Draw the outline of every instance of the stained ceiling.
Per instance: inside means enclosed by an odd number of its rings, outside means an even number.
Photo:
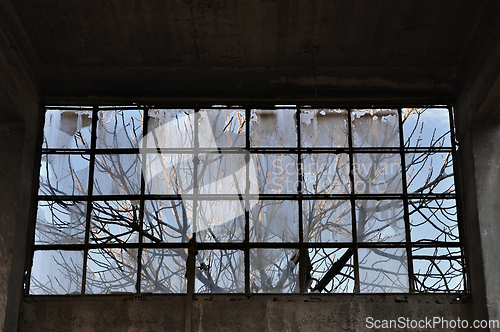
[[[43,68],[42,86],[50,93],[64,92],[68,81],[79,84],[86,93],[111,93],[123,90],[170,90],[180,94],[192,85],[193,80],[199,80],[198,90],[209,91],[218,83],[222,91],[247,89],[245,93],[262,89],[278,89],[280,93],[314,85],[316,96],[337,87],[380,85],[380,78],[386,81],[386,89],[404,87],[405,79],[418,87],[452,89],[457,67],[466,60],[479,21],[487,15],[487,2],[480,0],[379,0],[375,1],[313,0],[263,0],[259,1],[239,0],[147,0],[17,0],[10,1]]]

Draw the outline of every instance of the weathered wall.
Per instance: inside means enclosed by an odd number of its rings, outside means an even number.
[[[464,214],[468,267],[472,301],[476,318],[481,319],[500,319],[500,281],[498,272],[500,268],[499,260],[500,252],[499,238],[500,234],[500,205],[499,201],[500,195],[500,116],[500,41],[499,37],[500,25],[495,23],[500,11],[500,2],[490,2],[483,13],[483,19],[478,24],[475,34],[470,37],[473,41],[465,51],[464,61],[457,77],[460,84],[460,93],[456,102],[456,116],[457,138],[459,142],[459,149],[462,184],[462,206]]]
[[[24,127],[22,124],[14,123],[12,124],[0,124],[0,142],[2,142],[0,149],[0,227],[1,231],[0,240],[0,321],[3,329],[8,299],[7,296],[9,292],[9,275],[10,275],[14,249],[14,243],[17,214],[19,207],[19,189],[20,171],[22,164],[22,153],[18,153],[23,150]]]
[[[472,319],[470,305],[465,298],[458,300],[453,296],[423,295],[360,295],[308,296],[287,295],[279,296],[233,296],[218,295],[214,296],[197,296],[193,302],[192,331],[359,331],[366,330],[366,318],[370,316],[376,319],[395,319],[403,317],[417,320],[434,317],[443,317],[447,319]],[[142,301],[134,301],[134,296],[91,296],[75,298],[61,297],[48,297],[28,298],[23,301],[19,331],[35,332],[40,331],[82,332],[93,331],[184,331],[185,296],[168,296],[144,295]]]
[[[488,311],[486,301],[486,290],[484,280],[483,254],[481,249],[481,231],[478,226],[479,220],[477,202],[476,181],[476,177],[471,175],[476,174],[473,155],[473,143],[472,136],[469,132],[460,142],[459,157],[461,178],[463,179],[461,183],[461,211],[465,222],[462,229],[462,235],[466,240],[466,258],[469,276],[469,283],[474,313],[476,319],[488,319]]]
[[[24,270],[25,266],[31,205],[33,176],[35,163],[35,143],[36,139],[23,122],[0,123],[0,230],[0,324],[3,331],[16,331],[19,308],[22,295]],[[35,98],[33,107],[38,108],[38,103]]]
[[[25,65],[27,61],[21,50],[27,41],[23,37],[9,3],[4,0],[0,0],[0,78],[0,260],[0,325],[2,331],[16,331],[20,304],[22,296],[24,268],[26,257],[28,229],[30,221],[30,208],[35,160],[36,143],[39,103],[39,93],[36,87],[34,75],[31,65],[36,66],[36,61],[31,61],[30,66]]]
[[[486,291],[486,302],[490,319],[500,319],[500,282],[499,278],[500,264],[499,256],[500,252],[499,240],[500,236],[500,132],[500,123],[491,123],[487,126],[481,126],[472,129],[473,156],[474,161],[479,228],[481,236],[481,241],[480,246],[482,253],[482,257],[484,268],[484,279]]]

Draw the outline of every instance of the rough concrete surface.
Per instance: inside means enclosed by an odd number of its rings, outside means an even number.
[[[13,253],[15,245],[14,241],[16,225],[13,221],[17,219],[17,212],[19,208],[19,193],[20,171],[22,163],[22,154],[18,153],[23,150],[23,142],[24,132],[22,124],[0,124],[0,141],[3,145],[0,149],[0,227],[1,230],[0,235],[0,322],[3,330],[4,322],[7,304],[7,298]]]
[[[458,300],[454,296],[424,295],[344,295],[330,296],[298,296],[294,295],[236,296],[225,295],[197,296],[193,302],[192,331],[366,331],[366,318],[370,316],[376,319],[397,319],[401,317],[420,320],[426,317],[442,317],[446,319],[471,319],[471,306],[465,298]],[[97,331],[184,331],[185,296],[144,295],[142,301],[134,301],[134,296],[90,296],[77,298],[61,297],[32,297],[25,299],[22,305],[19,331],[37,332],[42,331],[80,331],[84,332]]]

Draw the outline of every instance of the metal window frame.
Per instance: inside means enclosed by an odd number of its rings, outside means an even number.
[[[292,243],[251,242],[249,236],[250,211],[245,210],[245,233],[243,242],[221,243],[196,243],[197,249],[202,250],[233,249],[244,251],[245,279],[245,295],[257,294],[250,291],[250,250],[259,248],[296,249],[300,252],[299,275],[300,293],[307,293],[304,266],[304,251],[313,248],[353,248],[354,293],[360,293],[358,248],[402,248],[406,249],[409,287],[408,293],[414,293],[416,280],[413,269],[413,248],[460,248],[463,274],[464,289],[460,293],[468,293],[467,265],[465,261],[463,224],[460,206],[460,180],[458,176],[457,145],[455,139],[453,109],[451,104],[444,105],[399,103],[395,104],[333,103],[328,105],[300,104],[278,106],[264,103],[252,104],[242,104],[237,107],[216,107],[211,104],[185,104],[158,106],[140,105],[118,106],[87,106],[84,110],[92,110],[91,149],[65,149],[43,148],[40,137],[40,155],[88,155],[90,159],[87,195],[83,196],[53,195],[36,195],[36,205],[41,201],[83,201],[87,202],[85,240],[83,244],[49,245],[35,245],[35,226],[32,230],[29,262],[32,263],[34,252],[38,250],[82,250],[84,255],[81,295],[85,295],[88,250],[102,248],[138,248],[138,269],[136,273],[136,293],[140,293],[141,277],[141,250],[149,248],[188,249],[189,243],[143,243],[143,225],[145,200],[160,200],[182,199],[181,195],[164,195],[146,194],[144,177],[141,171],[140,195],[94,195],[93,190],[95,156],[101,154],[139,154],[139,148],[100,149],[96,148],[98,111],[134,109],[143,110],[143,134],[148,133],[149,109],[191,109],[196,114],[205,109],[237,110],[245,112],[245,152],[252,154],[289,154],[297,156],[297,180],[298,186],[296,194],[262,194],[255,196],[249,195],[249,175],[247,162],[246,183],[246,205],[250,199],[269,200],[286,200],[298,202],[299,241]],[[408,204],[409,200],[418,198],[435,199],[455,199],[460,237],[458,242],[411,242]],[[337,242],[321,243],[304,242],[303,233],[303,201],[316,199],[343,199],[351,203],[352,242],[341,243]],[[139,221],[139,239],[137,243],[92,244],[89,240],[93,202],[113,200],[140,200]],[[357,242],[356,202],[362,200],[383,200],[403,200],[405,231],[405,242]],[[423,153],[438,152],[452,153],[454,173],[455,194],[412,194],[407,192],[405,156],[410,153]],[[359,194],[355,192],[353,154],[368,153],[379,154],[388,153],[399,154],[401,158],[402,193],[394,194]],[[303,166],[302,155],[309,153],[334,154],[345,154],[349,156],[349,171],[350,193],[345,194],[320,195],[303,193]],[[449,116],[451,147],[440,148],[432,147],[404,147],[402,108],[447,108]],[[250,143],[250,118],[252,109],[295,109],[297,140],[297,147],[275,148],[252,147]],[[379,109],[381,108],[397,109],[399,125],[399,147],[353,147],[352,109]],[[302,110],[347,109],[348,147],[301,147],[300,115]],[[218,199],[231,200],[238,200],[242,198],[234,195],[213,195],[199,194],[197,183],[197,158],[200,153],[214,153],[213,149],[200,148],[198,140],[198,122],[195,120],[194,133],[195,146],[191,149],[160,149],[163,153],[192,153],[194,158],[194,186],[193,195],[182,195],[193,199],[193,224],[196,225],[196,210],[198,200]],[[29,295],[31,269],[31,265],[27,269],[25,284],[25,295]],[[82,110],[82,107],[60,106],[45,106],[43,109]],[[242,149],[228,148],[219,148],[219,152],[240,153]],[[147,148],[145,139],[142,148],[147,152],[161,152],[153,148]],[[43,138],[44,113],[40,120],[41,134]],[[34,213],[34,224],[36,221],[36,213]],[[145,168],[145,159],[141,164]]]

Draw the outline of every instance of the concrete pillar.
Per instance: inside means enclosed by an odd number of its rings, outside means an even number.
[[[26,258],[30,220],[31,203],[33,196],[33,173],[35,161],[35,137],[28,131],[23,123],[5,123],[0,125],[0,323],[2,331],[16,331],[20,305],[23,292],[23,280]]]
[[[469,242],[469,251],[474,252],[480,249],[482,253],[485,299],[489,319],[500,319],[500,214],[500,123],[490,124],[473,127],[471,131],[472,145],[472,156],[474,163],[475,191],[477,202],[478,230],[480,235],[480,243]],[[471,176],[472,173],[465,173],[465,177]]]
[[[15,242],[15,237],[16,223],[18,211],[22,208],[19,203],[19,189],[23,156],[24,126],[18,123],[12,124],[0,124],[0,211],[0,317],[3,331],[9,290],[9,278],[13,261]]]

